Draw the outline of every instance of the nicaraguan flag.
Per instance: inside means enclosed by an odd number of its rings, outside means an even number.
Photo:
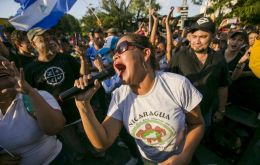
[[[77,0],[15,0],[15,2],[20,3],[20,7],[17,12],[15,16],[8,21],[18,30],[19,30],[27,31],[35,27],[40,27],[44,29],[49,29],[53,26],[57,24],[61,17],[67,12],[68,12],[73,5],[76,1]]]

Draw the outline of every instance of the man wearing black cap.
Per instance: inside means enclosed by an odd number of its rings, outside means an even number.
[[[227,91],[229,83],[228,72],[227,65],[222,55],[209,48],[212,39],[215,32],[215,27],[214,23],[210,19],[206,17],[202,17],[195,22],[191,27],[190,32],[190,47],[185,48],[181,49],[173,55],[172,59],[169,64],[169,71],[183,75],[187,77],[193,84],[203,95],[203,99],[200,105],[203,116],[205,121],[206,129],[211,125],[211,120],[213,116],[216,121],[222,119],[223,115],[225,111],[225,107],[227,96]],[[213,115],[214,109],[216,111]]]

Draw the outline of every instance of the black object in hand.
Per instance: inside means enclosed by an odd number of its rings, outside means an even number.
[[[61,93],[60,92],[59,98],[62,102],[63,101],[72,97],[93,87],[94,86],[94,82],[96,79],[100,81],[104,80],[114,75],[115,73],[114,69],[111,65],[110,67],[106,68],[101,72],[100,72],[96,75],[94,76],[88,81],[88,85],[83,89],[77,88],[78,87],[73,87]]]

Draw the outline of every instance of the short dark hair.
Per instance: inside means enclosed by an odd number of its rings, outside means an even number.
[[[258,33],[260,32],[256,30],[252,30],[247,33],[249,35],[252,33],[260,34]]]
[[[11,41],[14,47],[16,47],[16,44],[21,42],[27,38],[27,32],[24,31],[14,30],[11,35]]]
[[[123,37],[127,37],[131,39],[131,40],[137,44],[144,46],[145,48],[149,48],[151,51],[150,62],[151,66],[154,70],[157,69],[158,64],[157,66],[155,56],[155,51],[154,47],[149,40],[150,39],[145,36],[133,33],[129,33],[131,34],[126,34],[121,37],[121,38]]]
[[[213,44],[220,44],[220,40],[218,38],[214,38],[212,41]]]
[[[11,33],[16,29],[14,27],[7,25],[8,26],[4,26],[3,31],[2,29],[3,33],[4,33],[8,32],[6,33]]]
[[[68,40],[64,37],[60,37],[62,38],[58,39],[58,42],[61,44],[65,43],[66,44],[70,44]]]

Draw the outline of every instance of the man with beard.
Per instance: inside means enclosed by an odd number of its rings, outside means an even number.
[[[212,117],[214,121],[221,120],[225,111],[225,107],[227,98],[228,88],[229,82],[227,65],[224,58],[222,54],[216,52],[209,47],[212,39],[215,32],[215,26],[211,19],[206,17],[202,17],[195,22],[192,26],[190,31],[191,35],[190,40],[190,47],[184,48],[179,50],[173,57],[169,65],[169,71],[183,75],[187,77],[193,84],[203,95],[203,99],[200,105],[203,117],[204,117],[206,129],[211,125]]]

